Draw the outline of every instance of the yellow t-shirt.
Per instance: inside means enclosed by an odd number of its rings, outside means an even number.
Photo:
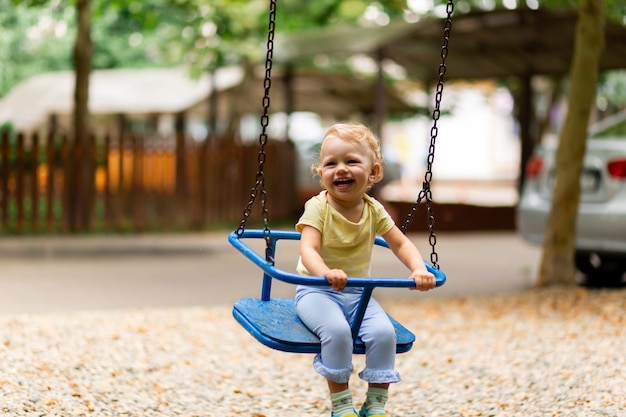
[[[350,221],[327,203],[326,191],[323,191],[306,202],[303,214],[295,226],[300,233],[305,225],[313,227],[320,231],[322,236],[321,249],[321,256],[329,268],[336,269],[342,269],[348,276],[357,277],[369,277],[370,271],[372,250],[376,235],[384,235],[396,224],[380,202],[365,194],[365,205],[361,219],[356,223]],[[299,258],[297,272],[304,275],[310,275]]]

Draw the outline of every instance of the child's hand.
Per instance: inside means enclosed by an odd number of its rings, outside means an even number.
[[[325,276],[330,285],[331,284],[332,288],[338,291],[343,291],[347,283],[348,276],[343,270],[337,269],[330,269],[325,275]]]
[[[414,279],[416,286],[415,288],[409,288],[412,290],[427,291],[432,289],[436,287],[436,282],[435,278],[433,274],[424,269],[414,270],[411,276]]]

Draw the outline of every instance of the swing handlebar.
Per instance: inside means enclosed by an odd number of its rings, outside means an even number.
[[[238,232],[234,230],[229,236],[229,242],[264,271],[266,275],[284,282],[297,285],[330,286],[325,277],[307,276],[282,270],[278,268],[246,244],[243,239],[265,239],[266,231],[259,229],[251,229]],[[415,288],[415,281],[410,278],[381,278],[349,277],[347,283],[347,287],[362,287],[366,288],[385,287],[396,287]],[[272,253],[276,254],[276,241],[281,240],[300,240],[300,232],[279,230],[269,232],[269,237]],[[446,280],[446,275],[426,261],[424,261],[426,267],[435,277],[437,287],[442,286]],[[378,235],[375,240],[376,245],[389,248],[387,242]]]

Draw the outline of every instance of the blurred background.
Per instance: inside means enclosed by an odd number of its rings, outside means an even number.
[[[575,2],[456,0],[450,48],[444,43],[444,27],[452,5],[435,0],[319,1],[284,0],[270,13],[272,2],[256,0],[158,0],[150,1],[78,0],[73,2],[35,0],[25,1],[0,0],[0,234],[5,235],[198,231],[237,227],[255,182],[264,104],[269,112],[267,159],[264,169],[271,221],[292,224],[306,199],[320,190],[309,169],[326,128],[338,120],[360,121],[372,126],[383,144],[386,178],[376,191],[400,220],[422,187],[433,133],[433,108],[441,77],[442,49],[446,50],[444,93],[436,129],[437,148],[433,172],[433,197],[440,208],[438,230],[514,230],[514,211],[527,160],[536,142],[554,140],[564,117],[577,13]],[[623,2],[610,1],[606,3],[606,46],[600,62],[601,74],[592,122],[620,113],[626,106],[626,33]],[[271,100],[263,100],[270,62]],[[261,221],[255,209],[250,223]],[[267,44],[274,49],[267,62]]]

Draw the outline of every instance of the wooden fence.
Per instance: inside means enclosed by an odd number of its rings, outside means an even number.
[[[207,141],[197,141],[181,135],[168,137],[138,135],[114,138],[109,136],[90,138],[86,145],[76,144],[63,135],[37,136],[3,132],[0,137],[0,233],[4,235],[83,232],[108,232],[174,230],[199,230],[220,226],[237,227],[250,198],[250,191],[254,185],[258,168],[258,145],[244,146],[227,143],[210,147]],[[295,175],[296,154],[293,144],[288,142],[269,141],[266,150],[265,177],[270,222],[292,219],[298,210]],[[249,223],[252,227],[260,224],[260,204],[258,196]]]

